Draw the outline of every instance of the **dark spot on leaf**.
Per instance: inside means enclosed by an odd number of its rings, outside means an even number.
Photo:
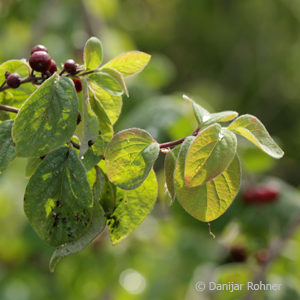
[[[78,111],[77,121],[77,125],[81,122],[82,118],[81,119],[81,115]]]
[[[40,159],[43,160],[46,156],[45,154],[44,156],[40,156]]]
[[[58,200],[56,203],[56,207],[61,207],[61,202]]]
[[[90,147],[95,143],[91,140],[88,141],[88,146]]]
[[[68,237],[72,237],[73,236],[72,232],[69,232],[68,235]]]

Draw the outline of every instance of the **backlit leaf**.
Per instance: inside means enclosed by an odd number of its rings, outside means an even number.
[[[98,38],[94,37],[90,37],[87,41],[85,45],[84,52],[84,59],[85,65],[87,70],[91,70],[95,69],[100,66],[100,65],[102,61],[102,46],[101,42]]]
[[[236,152],[237,142],[236,135],[227,130],[222,129],[220,125],[215,123],[216,124],[211,125],[200,132],[189,148],[186,158],[185,167],[185,184],[190,187],[194,187],[202,184],[214,178],[223,172],[228,166],[234,157]]]
[[[228,208],[238,192],[240,184],[240,165],[237,155],[232,161],[226,170],[218,176],[205,184],[195,187],[187,187],[184,183],[184,173],[185,161],[188,150],[195,138],[196,137],[187,137],[182,145],[177,161],[174,176],[174,182],[176,194],[176,198],[186,211],[195,218],[201,221],[206,222],[212,221],[222,215]]]
[[[101,87],[108,92],[113,95],[119,96],[123,94],[123,91],[121,86],[120,85],[119,81],[109,74],[104,72],[97,72],[87,76],[87,78],[89,82],[93,82]]]
[[[157,182],[154,171],[152,169],[145,181],[137,189],[127,191],[117,188],[117,202],[116,207],[111,217],[108,221],[108,225],[111,239],[113,244],[116,244],[122,240],[126,237],[142,223],[146,217],[151,211],[155,203],[157,196],[157,188],[158,190]]]
[[[90,87],[93,92],[94,96],[100,103],[102,107],[109,119],[112,125],[116,122],[119,117],[121,111],[122,105],[122,97],[120,96],[113,95],[109,93],[102,88],[100,86],[93,82],[89,82]]]
[[[158,142],[154,141],[150,134],[143,130],[134,128],[130,129],[124,130],[116,134],[108,145],[105,155],[105,164],[108,177],[111,182],[124,189],[133,189],[139,186],[147,177],[160,151]]]
[[[246,114],[248,115],[243,115],[238,118],[231,123],[228,128],[230,130],[241,135],[247,139],[263,151],[272,157],[279,159],[285,154],[280,147],[276,143],[272,138],[262,123],[254,116]]]
[[[120,72],[125,76],[127,76],[135,74],[140,71],[144,69],[144,68],[148,63],[151,57],[150,55],[143,52],[137,51],[128,51],[116,57],[103,66],[103,68],[105,67],[109,67],[115,69]]]

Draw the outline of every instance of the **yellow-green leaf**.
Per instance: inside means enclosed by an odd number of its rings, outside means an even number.
[[[211,125],[200,132],[189,148],[187,153],[185,165],[185,182],[186,186],[193,187],[204,184],[206,182],[211,180],[223,172],[228,166],[234,157],[236,152],[237,142],[235,134],[227,130],[223,130],[219,124],[216,123]]]
[[[92,38],[88,39],[85,45],[84,52],[84,59],[86,70],[91,70],[95,69],[99,67],[102,61],[102,46],[101,42],[98,38],[94,37],[90,37]]]
[[[105,162],[106,170],[109,180],[120,188],[127,189],[133,189],[139,187],[148,175],[160,151],[158,142],[154,141],[150,134],[143,130],[134,128],[130,129],[124,130],[116,134],[111,141],[108,146],[105,153]]]
[[[113,95],[106,91],[100,86],[97,84],[93,82],[89,82],[90,89],[93,91],[94,96],[101,105],[103,110],[104,110],[110,121],[112,125],[117,121],[120,115],[122,107],[122,97],[120,96]]]
[[[89,82],[93,82],[101,87],[108,92],[113,95],[119,96],[123,94],[123,90],[118,80],[114,77],[107,73],[103,72],[97,72],[87,76],[87,78]]]
[[[187,187],[184,183],[184,170],[186,157],[189,147],[196,137],[187,137],[182,145],[177,161],[174,176],[174,182],[176,194],[176,197],[179,202],[186,211],[195,218],[204,222],[209,222],[221,216],[228,208],[234,199],[239,189],[240,183],[240,166],[237,154],[225,171],[207,183],[196,187]]]
[[[151,57],[150,55],[143,52],[137,51],[128,51],[116,57],[103,66],[104,67],[109,67],[115,69],[120,72],[125,76],[126,76],[132,75],[144,69],[145,67],[148,63]]]
[[[157,192],[158,188],[155,174],[152,169],[145,181],[137,189],[127,191],[117,188],[117,202],[116,207],[113,213],[108,221],[108,225],[111,239],[113,244],[116,244],[125,238],[143,222],[146,217],[151,211],[155,203],[157,196]]]
[[[277,159],[281,158],[284,154],[283,150],[279,147],[269,134],[264,125],[254,116],[246,114],[241,116],[233,121],[229,126],[228,129],[243,136],[263,151],[272,157]]]

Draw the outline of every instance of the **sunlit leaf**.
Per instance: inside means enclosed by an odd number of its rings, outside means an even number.
[[[105,164],[108,177],[111,182],[124,189],[133,189],[139,186],[144,181],[151,169],[160,151],[158,142],[154,141],[150,134],[143,130],[134,128],[121,131],[115,135],[109,144],[105,153]]]
[[[80,151],[79,156],[82,157],[86,152],[89,148],[91,144],[95,143],[98,137],[99,127],[99,122],[97,117],[91,109],[89,101],[89,92],[87,84],[85,80],[82,80],[83,86],[83,91],[82,96],[79,97],[79,104],[81,107],[80,111],[82,120],[80,124],[78,125],[77,130],[79,134],[80,142]]]
[[[101,69],[102,71],[109,74],[113,77],[118,81],[120,86],[128,98],[129,96],[128,91],[126,86],[124,78],[121,72],[118,71],[114,69],[109,67],[106,67]]]
[[[238,116],[238,113],[234,111],[222,111],[224,112],[213,113],[209,114],[209,119],[205,122],[204,123],[205,126],[215,123],[220,122],[227,122],[232,120]]]
[[[187,137],[182,145],[177,161],[174,176],[174,182],[176,194],[176,198],[186,211],[195,218],[201,221],[206,222],[212,221],[222,215],[228,208],[238,192],[240,184],[240,165],[237,155],[233,160],[226,170],[221,174],[205,184],[195,187],[187,187],[184,183],[184,173],[185,161],[188,150],[195,137]]]
[[[190,187],[194,187],[202,184],[214,178],[223,172],[228,166],[234,157],[236,152],[237,142],[236,135],[227,130],[222,130],[221,125],[214,123],[216,124],[211,125],[200,132],[189,148],[186,158],[185,167],[185,184]]]
[[[84,52],[84,59],[85,65],[87,70],[91,70],[95,69],[100,66],[100,65],[102,61],[102,46],[101,42],[98,38],[94,37],[90,37],[87,41],[85,45]]]
[[[46,154],[50,151],[67,142],[71,137],[75,130],[78,111],[78,102],[75,89],[72,80],[66,77],[61,77],[54,75],[43,83],[28,99],[24,104],[18,114],[13,127],[13,138],[16,145],[16,151],[18,156],[27,157],[41,156]]]
[[[115,69],[120,72],[125,76],[133,75],[134,74],[144,69],[144,68],[148,63],[151,57],[150,55],[143,52],[137,51],[130,51],[122,54],[116,57],[103,66],[103,68],[105,67],[109,67]]]
[[[111,123],[102,105],[94,95],[91,91],[89,97],[90,103],[93,111],[96,115],[98,119],[99,125],[99,133],[98,137],[96,141],[92,146],[93,152],[98,156],[103,156],[105,151],[108,144],[111,140],[113,136],[114,131]]]
[[[90,225],[92,213],[93,197],[87,178],[85,169],[79,159],[75,150],[71,150],[67,147],[63,146],[47,155],[34,174],[31,178],[26,188],[24,199],[24,209],[30,223],[41,239],[54,246],[57,246],[74,241],[81,237]]]
[[[87,78],[89,82],[93,82],[101,87],[108,92],[113,95],[119,96],[123,94],[123,90],[118,80],[114,77],[107,73],[103,72],[97,72],[87,76]]]
[[[108,221],[108,225],[111,239],[113,244],[116,244],[122,240],[126,237],[142,223],[146,217],[151,211],[155,203],[157,196],[157,181],[153,169],[149,174],[145,181],[137,189],[127,191],[117,188],[117,202],[116,207],[112,215]]]
[[[243,115],[238,118],[231,123],[228,128],[230,130],[241,135],[247,139],[263,151],[272,157],[279,159],[285,154],[280,147],[276,143],[269,134],[263,124],[254,116],[246,114],[248,115]]]
[[[112,125],[116,122],[119,117],[121,111],[122,105],[122,97],[120,96],[113,95],[109,93],[102,88],[94,82],[90,82],[89,84],[91,89],[93,92],[94,96],[101,105],[103,110],[104,110],[110,121]]]

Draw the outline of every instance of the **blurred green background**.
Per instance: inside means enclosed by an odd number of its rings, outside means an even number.
[[[54,274],[49,273],[48,262],[53,249],[40,240],[29,225],[24,215],[22,204],[26,181],[24,173],[26,160],[15,160],[0,177],[0,300],[83,299],[125,300],[130,299],[164,300],[173,299],[243,299],[243,292],[197,292],[194,286],[197,281],[233,282],[240,283],[252,280],[261,267],[261,253],[282,235],[300,209],[299,179],[300,157],[300,1],[276,0],[269,1],[253,0],[234,1],[230,0],[84,0],[80,1],[62,0],[1,0],[0,5],[0,62],[16,58],[28,58],[31,47],[36,44],[45,44],[52,57],[60,64],[70,57],[82,63],[82,49],[88,37],[94,35],[103,40],[105,61],[127,50],[137,49],[152,54],[152,60],[145,70],[128,81],[130,98],[124,97],[123,113],[115,128],[116,132],[122,128],[139,127],[148,130],[160,142],[181,138],[194,130],[195,124],[190,106],[180,99],[184,92],[209,110],[216,111],[233,109],[241,113],[250,113],[259,117],[287,155],[279,162],[271,159],[242,140],[239,152],[243,162],[243,182],[241,192],[227,212],[219,219],[211,224],[216,240],[212,239],[208,232],[207,224],[201,223],[191,217],[176,203],[170,207],[164,191],[163,167],[163,154],[158,161],[156,167],[160,184],[159,199],[152,213],[132,235],[117,246],[111,246],[107,233],[102,234],[93,244],[82,252],[66,258],[59,264]],[[265,274],[266,282],[282,284],[280,291],[253,294],[254,299],[300,299],[300,230],[290,239]],[[277,201],[267,204],[245,205],[242,195],[244,189],[263,182],[277,186],[280,195]]]

